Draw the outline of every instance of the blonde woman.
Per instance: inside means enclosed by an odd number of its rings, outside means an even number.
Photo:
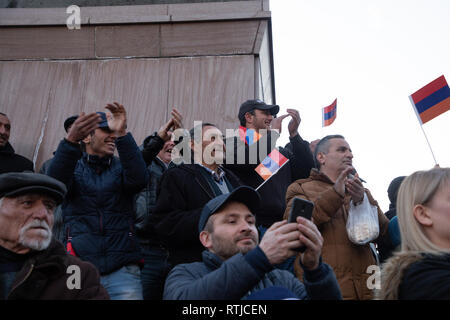
[[[450,168],[436,168],[431,170],[416,172],[404,180],[399,190],[397,201],[397,212],[401,236],[401,250],[391,258],[383,265],[382,272],[381,290],[376,294],[378,299],[397,299],[401,300],[420,299],[450,299]]]

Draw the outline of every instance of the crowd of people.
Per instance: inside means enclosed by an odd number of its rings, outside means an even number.
[[[297,110],[288,109],[286,114],[278,116],[280,106],[267,104],[260,100],[246,100],[236,113],[239,126],[234,136],[225,136],[214,123],[201,123],[188,130],[179,111],[173,108],[169,120],[138,146],[127,126],[127,113],[123,105],[116,102],[106,105],[105,111],[70,116],[63,123],[66,132],[51,158],[35,174],[33,162],[16,153],[9,142],[12,122],[5,113],[0,113],[0,299],[61,299],[168,300],[269,299],[359,300],[380,299],[450,299],[450,169],[437,167],[394,179],[389,187],[390,210],[384,214],[352,164],[353,155],[350,145],[342,135],[331,135],[308,143],[299,134],[301,119]],[[356,207],[363,211],[366,206],[375,212],[377,234],[364,243],[355,243],[349,235],[348,217]],[[298,216],[294,222],[288,222],[295,198],[310,200],[314,206],[311,219]],[[270,156],[275,148],[286,163],[264,178],[257,172],[261,164],[270,169],[274,160]],[[284,147],[275,147],[281,131],[283,120],[289,117],[289,143]],[[372,266],[381,266],[381,285],[376,289],[369,285],[371,275],[367,270]]]

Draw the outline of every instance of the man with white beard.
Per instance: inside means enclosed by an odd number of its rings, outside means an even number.
[[[62,202],[67,191],[64,184],[48,176],[41,174],[25,173],[6,173],[0,175],[0,299],[69,299],[109,299],[108,294],[100,283],[99,273],[92,264],[67,254],[63,245],[52,237],[53,213],[56,206]]]

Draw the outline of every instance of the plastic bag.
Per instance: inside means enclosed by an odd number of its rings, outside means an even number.
[[[370,204],[366,194],[364,192],[364,198],[362,203],[356,206],[350,200],[350,205],[346,227],[348,236],[350,241],[358,245],[364,245],[377,238],[379,234],[379,230],[378,213],[377,207]]]

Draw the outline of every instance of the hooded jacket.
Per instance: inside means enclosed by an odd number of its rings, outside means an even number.
[[[369,244],[363,245],[356,245],[349,240],[346,229],[349,206],[351,198],[348,193],[343,199],[335,190],[333,182],[324,174],[313,168],[309,178],[295,181],[288,189],[286,196],[287,207],[284,217],[288,217],[294,197],[299,197],[314,202],[313,219],[324,239],[322,254],[323,260],[333,268],[340,286],[344,299],[373,299],[373,293],[367,286],[367,280],[371,274],[366,272],[369,265],[377,265]],[[379,235],[375,242],[379,243],[390,242],[388,234],[388,221],[367,189],[365,190],[370,203],[378,207]],[[302,270],[295,266],[294,270],[300,279],[302,275]]]
[[[7,298],[9,300],[68,300],[109,299],[109,295],[100,283],[100,277],[96,268],[88,262],[84,262],[77,258],[67,254],[61,243],[53,239],[48,248],[35,254],[29,259],[25,263],[20,271],[18,271]],[[75,266],[79,268],[80,282],[80,289],[75,288],[69,289],[67,283],[72,283],[69,278],[77,271],[71,271],[70,266]]]
[[[4,173],[13,172],[34,171],[34,167],[33,162],[26,158],[20,155],[16,154],[14,149],[9,142],[2,148],[0,148],[0,174]]]
[[[400,252],[388,259],[382,267],[382,273],[381,288],[376,295],[376,299],[389,300],[450,300],[450,254],[436,255],[417,252]]]

